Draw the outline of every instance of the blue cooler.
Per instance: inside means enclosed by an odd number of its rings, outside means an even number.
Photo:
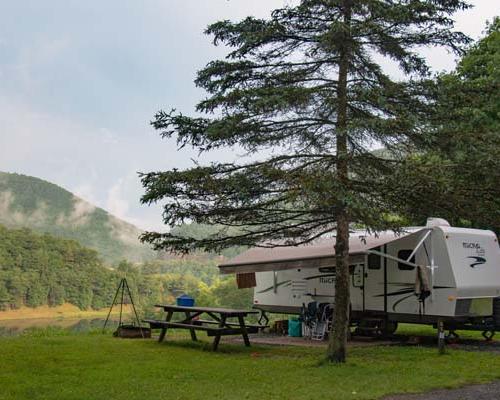
[[[185,306],[190,307],[194,306],[195,301],[194,298],[193,298],[186,294],[180,295],[182,296],[177,297],[176,302],[178,306]]]
[[[302,335],[302,325],[300,320],[299,320],[295,317],[290,317],[288,321],[288,336],[293,337],[301,337]]]

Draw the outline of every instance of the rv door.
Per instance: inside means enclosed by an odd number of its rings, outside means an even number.
[[[364,285],[365,289],[365,310],[380,311],[384,311],[384,281],[383,260],[381,256],[376,254],[368,254],[367,259],[367,266],[365,270],[365,281]],[[381,251],[380,247],[373,250]]]
[[[357,311],[364,311],[364,306],[365,301],[364,296],[365,272],[365,267],[364,263],[357,263],[359,264],[350,265],[351,285],[351,293],[350,297],[352,310]]]

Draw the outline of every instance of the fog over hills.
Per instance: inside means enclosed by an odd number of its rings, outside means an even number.
[[[135,226],[118,218],[80,198],[59,186],[35,177],[11,173],[0,172],[0,224],[14,228],[25,227],[40,232],[46,232],[57,236],[76,240],[85,246],[98,251],[103,260],[109,263],[115,263],[124,259],[132,261],[143,261],[154,257],[154,252],[137,240],[142,231]]]

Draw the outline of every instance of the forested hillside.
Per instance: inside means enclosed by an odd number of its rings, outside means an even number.
[[[34,307],[42,305],[56,306],[65,303],[71,303],[82,309],[105,307],[109,302],[110,294],[116,285],[115,273],[103,267],[95,251],[83,247],[75,241],[56,238],[47,234],[39,235],[32,232],[27,229],[13,230],[0,226],[0,305],[1,309],[16,308],[23,306]]]
[[[13,228],[29,228],[39,232],[45,232],[59,237],[75,239],[82,245],[96,250],[107,263],[115,263],[123,259],[134,261],[143,261],[154,257],[153,251],[139,242],[138,237],[141,233],[138,228],[77,197],[70,192],[56,185],[37,178],[23,175],[0,172],[0,224]]]
[[[127,278],[138,306],[145,314],[154,311],[153,305],[160,302],[173,302],[179,293],[187,293],[195,297],[198,305],[241,307],[251,307],[252,290],[237,290],[233,277],[220,279],[216,266],[218,262],[217,258],[201,258],[157,260],[137,265],[122,260],[114,271],[104,266],[98,256],[96,251],[85,248],[75,241],[62,239],[46,234],[38,234],[26,229],[9,229],[0,225],[0,309],[15,309],[23,306],[34,307],[45,305],[53,306],[69,303],[77,306],[81,309],[97,309],[109,306],[121,277]]]

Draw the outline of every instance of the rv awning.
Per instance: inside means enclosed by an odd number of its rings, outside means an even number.
[[[305,245],[268,248],[252,248],[218,266],[222,274],[256,272],[289,269],[300,268],[311,268],[331,266],[335,265],[335,250],[334,248],[335,238],[322,238]],[[368,250],[378,247],[401,238],[420,231],[420,227],[397,234],[391,231],[387,232],[382,232],[377,235],[364,235],[360,233],[351,234],[349,242],[349,253],[351,257],[361,256],[365,255]]]

